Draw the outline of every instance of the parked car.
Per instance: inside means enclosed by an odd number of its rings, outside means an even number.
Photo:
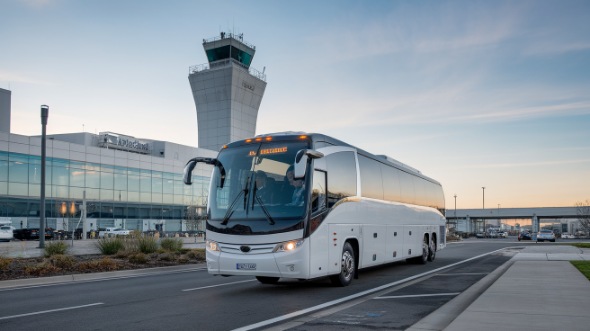
[[[500,232],[498,232],[498,237],[501,238],[507,238],[507,233],[502,231]]]
[[[556,241],[554,232],[551,230],[540,230],[537,235],[537,242],[543,242],[547,240],[551,242],[555,242]]]
[[[520,232],[518,236],[518,241],[525,240],[532,240],[532,234],[528,231],[522,231],[524,232]]]
[[[40,229],[38,228],[26,228],[22,229],[17,229],[13,230],[13,235],[15,239],[24,240],[38,240],[39,238]],[[51,228],[46,228],[45,231],[45,239],[51,239],[53,236],[53,229]]]
[[[10,226],[1,226],[0,229],[0,241],[9,241],[13,239],[14,238],[13,233],[13,228]]]
[[[567,233],[562,233],[561,236],[562,239],[575,239],[575,236],[571,234]]]
[[[99,234],[99,238],[109,237],[122,236],[126,236],[130,235],[130,231],[125,229],[112,227],[107,227],[104,231],[100,231]]]
[[[482,232],[480,232],[476,234],[476,238],[485,238],[485,234]]]

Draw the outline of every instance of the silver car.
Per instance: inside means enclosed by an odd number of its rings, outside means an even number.
[[[538,232],[537,237],[537,242],[543,242],[547,240],[551,242],[555,242],[556,241],[555,237],[556,239],[555,235],[552,230],[542,230]]]
[[[1,226],[0,229],[0,241],[9,241],[13,239],[13,228],[10,226]]]

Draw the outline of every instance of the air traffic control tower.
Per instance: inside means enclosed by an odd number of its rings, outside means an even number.
[[[238,35],[221,32],[219,36],[203,41],[203,47],[208,59],[208,64],[193,66],[189,68],[189,79],[197,111],[198,135],[198,147],[218,151],[224,145],[236,140],[244,139],[255,135],[258,112],[266,86],[266,78],[264,72],[260,72],[250,67],[255,51],[255,46],[243,42],[243,34]]]

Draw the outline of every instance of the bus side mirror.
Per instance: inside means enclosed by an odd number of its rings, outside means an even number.
[[[220,185],[221,189],[224,186],[225,176],[226,175],[225,170],[222,164],[217,159],[213,158],[196,157],[188,161],[184,168],[183,175],[183,182],[187,185],[192,185],[192,173],[197,163],[201,162],[203,163],[212,165],[218,167],[220,172]]]
[[[323,153],[312,150],[301,150],[297,152],[294,165],[294,178],[298,179],[300,178],[304,178],[306,174],[307,165],[311,159],[315,159],[323,157]]]

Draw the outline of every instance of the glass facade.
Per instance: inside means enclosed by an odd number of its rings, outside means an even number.
[[[194,174],[192,186],[183,185],[181,173],[175,173],[126,167],[48,157],[46,161],[46,217],[59,219],[70,218],[79,218],[84,192],[86,193],[87,219],[98,219],[96,226],[110,226],[117,220],[122,220],[129,229],[142,229],[143,222],[137,220],[174,220],[166,223],[166,231],[180,231],[182,227],[181,222],[186,219],[187,208],[206,205],[210,177]],[[41,156],[0,151],[0,217],[29,218],[29,227],[39,221],[40,209]],[[52,226],[49,219],[47,225]]]

